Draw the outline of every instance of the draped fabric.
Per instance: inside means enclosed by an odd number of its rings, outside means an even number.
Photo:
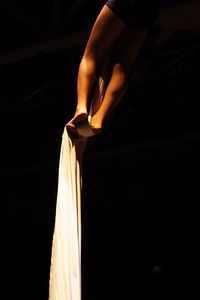
[[[65,126],[63,133],[60,154],[58,183],[54,230],[52,242],[51,263],[50,267],[49,290],[49,300],[81,300],[81,200],[82,178],[82,161],[85,147],[87,142],[87,138],[75,139],[69,136]],[[108,58],[107,58],[100,71],[93,94],[88,119],[90,122],[92,116],[98,109],[101,104],[103,98],[108,71],[107,68]]]
[[[83,139],[74,143],[68,134],[65,127],[63,134],[60,155],[58,185],[55,224],[52,245],[52,252],[50,272],[49,293],[49,300],[81,300],[81,187],[82,183],[81,172],[82,157],[85,145],[86,139]]]

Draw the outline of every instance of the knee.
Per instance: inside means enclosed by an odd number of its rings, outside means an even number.
[[[80,70],[87,74],[93,73],[96,72],[96,68],[97,66],[95,58],[91,55],[91,56],[84,55],[81,60],[80,67],[79,65]]]

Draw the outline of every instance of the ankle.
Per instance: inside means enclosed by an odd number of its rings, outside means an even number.
[[[77,115],[78,114],[82,113],[86,113],[87,115],[87,108],[84,106],[80,106],[78,107],[77,105],[76,110]]]
[[[103,124],[102,125],[102,120],[99,118],[95,116],[93,116],[90,123],[93,128],[97,128],[101,129]]]

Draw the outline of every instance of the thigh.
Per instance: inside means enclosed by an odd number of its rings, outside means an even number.
[[[129,28],[127,29],[125,28],[118,39],[115,43],[113,50],[112,60],[114,65],[116,64],[120,64],[122,68],[123,68],[125,72],[129,72],[133,63],[141,49],[148,35],[149,31],[145,29],[135,28]]]
[[[113,44],[120,35],[124,28],[124,22],[106,5],[104,5],[101,11],[96,20],[89,37],[85,50],[85,54],[88,55],[93,54],[97,60],[101,58],[105,53],[107,51],[111,48]]]

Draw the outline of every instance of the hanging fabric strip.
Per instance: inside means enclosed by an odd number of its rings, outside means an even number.
[[[52,251],[50,271],[49,294],[49,300],[81,300],[81,190],[82,180],[81,176],[82,158],[85,145],[86,139],[83,139],[74,143],[69,136],[66,129],[64,129],[61,148],[59,166],[58,188],[57,197],[55,223],[52,245]]]

